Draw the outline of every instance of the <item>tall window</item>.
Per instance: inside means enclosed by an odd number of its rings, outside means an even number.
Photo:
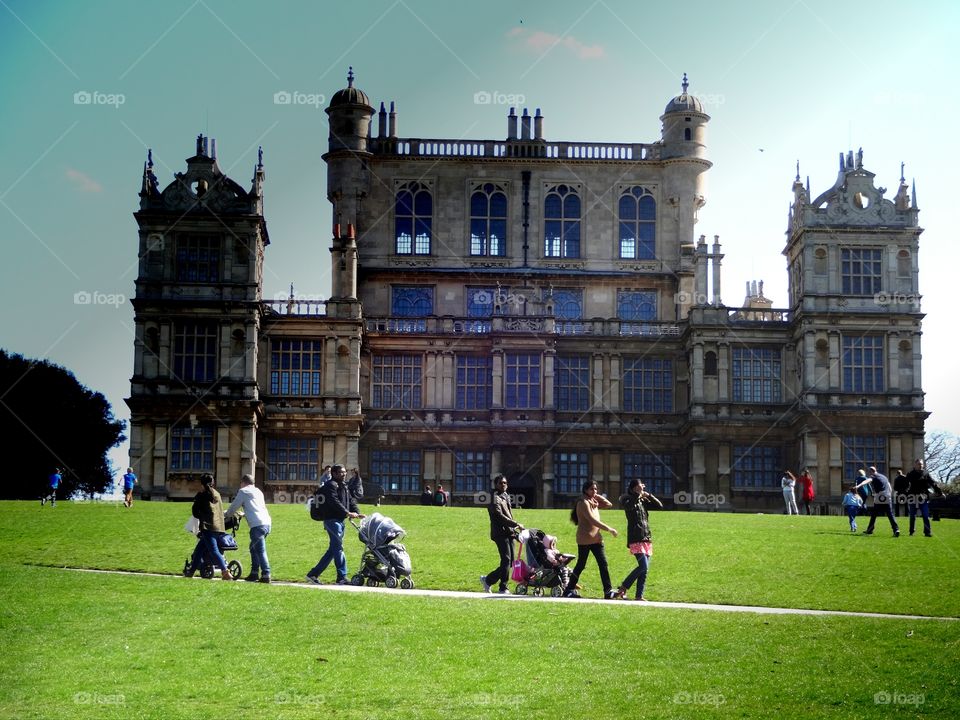
[[[643,187],[633,187],[626,190],[621,196],[619,202],[619,227],[620,257],[626,259],[655,259],[656,202],[650,190]]]
[[[505,406],[509,408],[522,409],[534,409],[540,407],[541,368],[541,356],[537,354],[505,354]]]
[[[586,356],[555,356],[555,402],[557,410],[566,411],[587,411],[590,407],[590,358]]]
[[[272,340],[271,345],[271,361],[270,394],[275,395],[306,396],[317,396],[321,394],[322,340]]]
[[[507,218],[507,198],[501,188],[491,183],[486,183],[471,194],[471,223],[470,256],[504,256]]]
[[[485,288],[478,288],[472,287],[466,289],[467,316],[474,318],[488,318],[492,316],[493,312],[495,289],[491,287]]]
[[[395,317],[408,317],[423,318],[433,314],[433,288],[421,286],[393,286],[392,291],[391,314]]]
[[[422,355],[375,355],[373,358],[372,403],[373,408],[398,408],[413,409],[422,407]]]
[[[673,457],[669,455],[659,455],[651,453],[626,453],[622,455],[624,487],[626,493],[631,480],[638,479],[643,482],[648,492],[660,497],[670,497],[673,493]]]
[[[782,401],[781,355],[780,350],[763,348],[734,348],[732,362],[733,390],[733,400],[739,402],[777,403]]]
[[[271,437],[267,441],[267,456],[266,460],[268,481],[275,482],[309,482],[314,483],[318,481],[319,451],[319,441],[315,438]]]
[[[198,426],[194,428],[189,426],[176,426],[171,429],[170,438],[170,470],[175,471],[192,471],[196,472],[209,471],[213,470],[213,428],[209,426]]]
[[[179,323],[174,328],[173,366],[174,374],[182,382],[211,382],[217,378],[217,326],[212,323]]]
[[[419,182],[411,182],[402,186],[397,193],[395,206],[396,240],[395,250],[397,254],[429,255],[431,251],[432,231],[432,197],[427,187]]]
[[[732,487],[744,489],[779,489],[781,476],[783,471],[780,448],[776,446],[751,446],[739,445],[734,447],[734,458],[731,481]]]
[[[585,452],[554,451],[553,456],[555,480],[554,485],[554,492],[564,494],[577,494],[581,492],[582,484],[588,479],[589,467],[589,454]]]
[[[561,288],[552,290],[552,295],[554,302],[554,313],[556,318],[562,320],[578,320],[582,318],[583,312],[583,291],[579,289]]]
[[[620,320],[631,321],[655,321],[657,317],[657,291],[653,290],[631,291],[620,290],[617,294],[617,316]]]
[[[390,493],[411,493],[420,491],[421,481],[421,452],[417,450],[372,450],[371,455],[370,473],[372,482],[378,483]]]
[[[489,356],[482,357],[457,355],[456,384],[456,409],[466,410],[473,409],[489,409],[492,399],[492,362]]]
[[[487,451],[467,451],[455,450],[455,487],[458,492],[479,492],[488,491],[490,487],[491,471],[491,453]]]
[[[859,469],[866,469],[872,466],[876,467],[880,473],[886,474],[887,463],[886,459],[887,445],[886,437],[882,435],[849,435],[843,437],[844,483],[855,480]]]
[[[881,291],[882,271],[882,253],[881,249],[863,248],[841,248],[841,269],[842,293],[850,295],[871,296]]]
[[[673,386],[673,369],[671,360],[663,358],[624,358],[623,385],[623,410],[629,412],[672,412]]]
[[[884,378],[884,344],[882,336],[866,335],[868,336],[843,336],[841,365],[842,369],[842,390],[850,392],[883,392],[885,387]]]
[[[545,257],[580,258],[580,233],[581,203],[580,198],[574,189],[562,184],[551,189],[545,197],[544,210],[544,225]]]
[[[176,280],[183,282],[218,282],[220,278],[221,237],[217,235],[195,234],[182,233],[177,235],[176,256]]]

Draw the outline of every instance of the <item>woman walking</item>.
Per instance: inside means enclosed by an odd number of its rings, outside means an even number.
[[[797,481],[795,476],[789,470],[785,470],[781,478],[781,484],[784,500],[786,507],[786,514],[790,514],[799,515],[799,511],[795,499],[794,489]]]
[[[576,590],[577,583],[590,554],[593,553],[597,563],[603,587],[604,599],[614,599],[616,595],[612,588],[601,535],[601,531],[606,531],[616,538],[618,531],[600,521],[599,508],[612,508],[612,503],[597,492],[597,484],[591,480],[582,485],[582,494],[571,513],[571,520],[577,527],[578,560],[568,584],[564,597],[580,597]]]
[[[627,547],[637,560],[638,566],[623,581],[615,593],[618,598],[624,598],[635,581],[637,583],[635,601],[645,601],[644,590],[652,552],[652,541],[647,510],[644,503],[654,502],[658,507],[663,507],[661,501],[653,495],[646,492],[644,484],[639,479],[633,479],[629,484],[627,493],[620,498],[626,516],[627,526]]]

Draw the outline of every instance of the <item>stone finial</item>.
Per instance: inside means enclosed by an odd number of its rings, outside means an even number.
[[[347,78],[348,82],[348,87],[351,88],[353,87],[354,77],[355,77],[353,71],[352,66],[349,65]]]
[[[687,75],[684,71],[682,82],[681,84],[682,88],[682,93],[686,95],[688,88],[689,84]]]

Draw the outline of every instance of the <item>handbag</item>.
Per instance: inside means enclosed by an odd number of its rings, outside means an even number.
[[[514,582],[521,583],[525,583],[529,575],[529,568],[525,562],[521,557],[523,549],[523,543],[520,543],[517,559],[513,562],[512,573],[511,577]]]
[[[185,531],[194,535],[198,535],[200,531],[200,524],[198,518],[194,517],[191,517],[184,526]]]

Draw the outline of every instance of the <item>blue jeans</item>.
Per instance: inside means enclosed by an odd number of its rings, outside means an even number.
[[[643,597],[644,593],[646,577],[648,573],[650,560],[648,556],[642,553],[637,553],[635,557],[639,566],[633,570],[622,583],[621,586],[625,591],[629,590],[636,580],[637,586],[635,597],[638,599]]]
[[[340,520],[324,520],[324,527],[328,534],[330,543],[328,549],[314,568],[307,574],[316,578],[327,568],[332,560],[336,569],[338,578],[345,578],[347,574],[347,564],[343,549],[344,522]]]
[[[199,539],[191,559],[190,571],[194,572],[198,571],[205,560],[210,562],[224,572],[228,570],[226,561],[219,548],[217,537],[220,533],[209,530],[202,530],[199,535]]]
[[[929,503],[925,500],[919,503],[915,500],[911,500],[908,506],[910,535],[915,532],[916,514],[919,506],[922,516],[925,535],[932,535],[930,520],[929,507]]]
[[[250,543],[251,567],[251,574],[255,575],[259,573],[264,576],[269,576],[271,572],[266,550],[265,537],[270,534],[271,526],[268,524],[250,528]]]
[[[850,527],[852,531],[856,531],[857,527],[856,518],[860,511],[860,508],[857,506],[845,506],[846,511],[850,522]]]

